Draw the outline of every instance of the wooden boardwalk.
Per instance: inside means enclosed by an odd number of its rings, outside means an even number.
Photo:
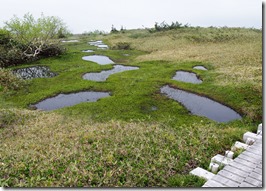
[[[202,187],[263,187],[262,158],[262,136],[258,136],[261,137],[257,139],[254,144],[250,146],[229,164],[227,165],[220,171],[205,183]]]

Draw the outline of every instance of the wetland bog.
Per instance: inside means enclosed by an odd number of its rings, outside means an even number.
[[[1,185],[7,185],[11,187],[43,187],[47,186],[58,187],[173,187],[201,187],[205,181],[189,174],[189,171],[198,166],[208,169],[210,157],[229,149],[235,141],[240,140],[246,131],[255,131],[258,123],[262,122],[262,39],[261,30],[238,28],[197,28],[189,27],[168,31],[151,33],[147,30],[126,30],[122,33],[92,36],[76,35],[71,38],[79,41],[72,43],[61,43],[67,50],[64,54],[10,67],[12,70],[24,67],[45,66],[58,75],[53,78],[35,78],[27,81],[27,86],[20,89],[12,89],[8,92],[0,91],[0,137],[3,142],[1,149],[0,173]],[[210,110],[215,119],[197,115],[192,115],[186,107],[174,99],[169,99],[161,87],[172,87],[171,91],[181,90],[186,100],[190,98],[188,92],[214,100],[233,109],[237,113],[224,113],[234,117],[229,120],[216,121],[215,117],[220,116],[219,109]],[[67,97],[74,92],[96,92],[105,93],[100,100],[92,99],[76,95],[65,102],[76,102],[63,108],[47,111],[29,110],[28,106],[49,98]],[[200,85],[171,79],[178,71],[191,71],[203,81]],[[127,50],[111,49],[121,42],[130,44],[131,49]],[[121,67],[135,70],[114,73],[113,68]],[[50,106],[55,107],[60,101],[50,102]],[[200,98],[193,105],[205,103]],[[195,66],[203,66],[209,70],[193,68]],[[96,49],[102,44],[109,49]],[[92,55],[81,50],[93,50]],[[99,55],[105,61],[98,64]],[[88,73],[90,80],[83,80]],[[83,101],[76,105],[78,99]],[[88,61],[83,59],[96,58]]]

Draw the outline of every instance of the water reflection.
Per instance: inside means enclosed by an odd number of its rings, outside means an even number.
[[[103,71],[99,73],[88,73],[84,75],[83,74],[83,79],[95,81],[106,81],[106,80],[110,75],[121,72],[126,71],[132,70],[136,70],[140,68],[138,67],[127,66],[119,65],[115,65],[113,69],[105,71]]]
[[[241,119],[240,115],[230,108],[223,105],[217,102],[207,98],[181,90],[172,88],[167,85],[161,88],[161,93],[165,94],[168,97],[175,100],[179,102],[187,108],[192,114],[200,116],[204,116],[210,119],[214,120],[218,122],[227,122],[232,120]]]
[[[61,42],[66,43],[70,42],[69,43],[75,42],[79,42],[79,40],[62,40]]]
[[[82,102],[96,102],[98,99],[110,96],[111,95],[107,92],[98,92],[86,91],[88,92],[83,92],[67,94],[60,94],[54,97],[46,99],[34,105],[37,109],[39,109],[47,111],[61,108],[78,104]]]
[[[82,52],[90,53],[95,51],[92,50],[84,50]]]
[[[90,61],[94,62],[101,65],[112,64],[114,63],[109,57],[100,55],[92,55],[90,56],[86,56],[82,57],[83,60]]]
[[[175,76],[172,79],[179,81],[185,82],[189,83],[198,84],[202,83],[202,80],[199,79],[195,73],[188,72],[182,71],[177,71]]]
[[[109,48],[108,45],[105,44],[100,40],[96,41],[90,41],[89,43],[90,45],[98,47],[98,49],[108,49]]]

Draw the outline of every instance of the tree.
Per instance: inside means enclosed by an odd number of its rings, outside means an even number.
[[[52,16],[46,18],[42,13],[41,17],[36,20],[32,14],[26,13],[22,19],[15,16],[9,21],[5,22],[6,26],[4,28],[9,31],[13,39],[20,44],[26,47],[24,47],[22,52],[23,56],[28,57],[26,58],[36,57],[51,46],[56,47],[54,46],[60,42],[55,40],[65,35],[68,33],[67,27],[60,18]]]

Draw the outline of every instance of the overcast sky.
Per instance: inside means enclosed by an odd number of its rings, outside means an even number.
[[[36,17],[40,17],[42,12],[46,16],[58,16],[65,22],[72,33],[81,33],[85,31],[103,30],[109,32],[113,24],[118,30],[122,26],[127,29],[149,27],[153,27],[156,22],[161,23],[163,20],[169,23],[177,21],[184,24],[188,23],[192,26],[199,26],[206,27],[211,26],[248,27],[261,28],[262,24],[262,1],[258,0],[0,0],[0,27],[2,27],[4,22],[10,19],[15,15],[21,17],[26,13],[31,13]]]

